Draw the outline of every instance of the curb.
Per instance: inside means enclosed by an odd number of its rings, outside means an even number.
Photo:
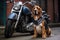
[[[47,25],[51,26],[49,27],[60,27],[60,23],[51,23]]]
[[[0,26],[0,35],[3,35],[4,33],[5,26]]]

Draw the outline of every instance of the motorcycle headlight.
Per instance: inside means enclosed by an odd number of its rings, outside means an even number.
[[[18,7],[15,7],[16,10],[18,10]]]
[[[21,9],[20,8],[19,6],[16,6],[12,9],[17,10]]]
[[[22,2],[16,2],[13,7],[14,10],[19,10],[21,8]]]

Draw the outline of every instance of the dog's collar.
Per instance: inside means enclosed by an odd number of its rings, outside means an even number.
[[[33,23],[36,25],[38,25],[42,22],[43,18],[42,17],[37,20],[38,21],[33,20]]]

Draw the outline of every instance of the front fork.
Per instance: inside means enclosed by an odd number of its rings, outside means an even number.
[[[21,13],[22,9],[22,6],[17,17],[17,22],[16,20],[15,29],[17,25],[18,24]]]

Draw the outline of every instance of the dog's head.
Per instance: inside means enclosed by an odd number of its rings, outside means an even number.
[[[41,7],[40,7],[37,5],[35,5],[32,10],[32,16],[34,20],[38,20],[41,16],[42,15],[42,11]]]

